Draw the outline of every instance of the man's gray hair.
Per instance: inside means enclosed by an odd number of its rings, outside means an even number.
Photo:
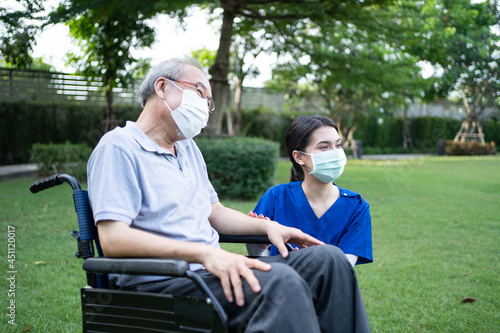
[[[204,69],[202,65],[195,59],[186,57],[181,59],[177,58],[166,60],[152,67],[142,82],[137,91],[141,105],[144,106],[149,98],[155,93],[154,88],[154,84],[158,78],[163,77],[174,79],[179,79],[183,72],[185,64],[191,65],[196,67],[206,74]]]

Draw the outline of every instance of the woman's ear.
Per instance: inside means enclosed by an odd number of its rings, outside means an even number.
[[[305,165],[305,162],[303,160],[303,154],[296,150],[295,149],[292,153],[292,155],[297,164],[301,165]]]

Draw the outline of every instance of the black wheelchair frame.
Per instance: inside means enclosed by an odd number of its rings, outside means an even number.
[[[82,322],[83,332],[184,332],[228,332],[228,320],[223,308],[205,283],[197,274],[190,270],[187,261],[174,259],[130,258],[105,258],[102,252],[87,193],[73,176],[65,174],[57,174],[35,182],[30,187],[30,192],[35,193],[67,182],[72,187],[75,207],[80,231],[72,231],[71,235],[77,240],[78,250],[76,257],[84,259],[82,267],[86,273],[87,285],[81,288]],[[107,273],[138,275],[153,275],[177,277],[185,277],[191,279],[203,293],[204,298],[198,298],[165,294],[147,293],[112,289],[108,289]],[[243,243],[269,243],[267,236],[236,236],[220,235],[220,242]]]

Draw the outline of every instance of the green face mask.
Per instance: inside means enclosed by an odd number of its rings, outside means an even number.
[[[325,183],[331,183],[337,179],[342,174],[347,161],[345,153],[343,149],[335,149],[313,154],[309,154],[304,152],[300,152],[300,153],[311,156],[313,167],[312,171],[306,164],[306,168],[309,170],[309,174],[311,174],[320,180]]]

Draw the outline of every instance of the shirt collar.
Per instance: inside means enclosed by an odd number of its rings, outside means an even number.
[[[139,145],[146,151],[160,154],[169,155],[173,155],[173,153],[166,149],[160,146],[150,138],[137,126],[135,122],[131,121],[126,121],[126,129]],[[181,141],[179,142],[175,142],[174,144],[177,152],[179,152],[179,148],[183,147],[186,144]]]

